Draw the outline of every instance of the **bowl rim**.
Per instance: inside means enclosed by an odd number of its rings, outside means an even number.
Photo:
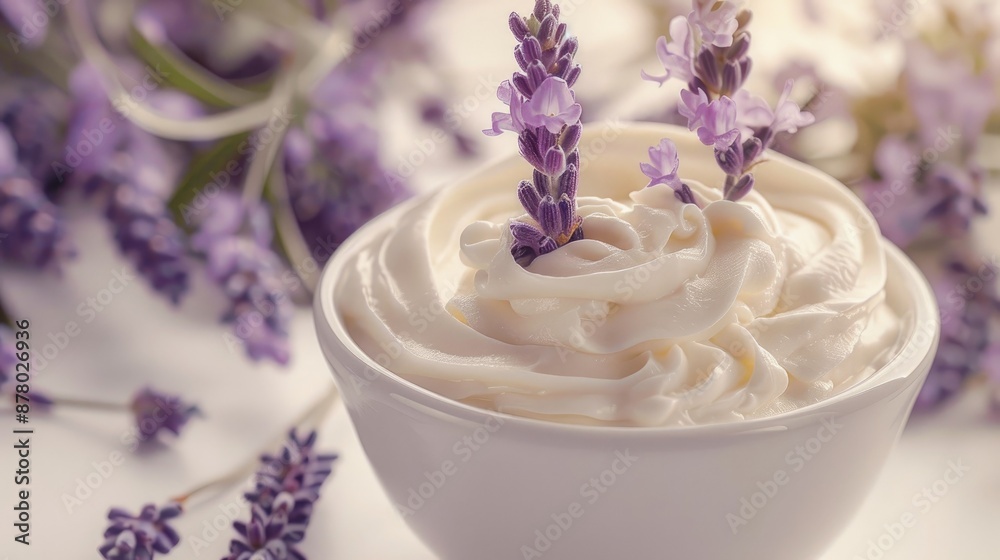
[[[732,434],[790,429],[792,424],[815,422],[817,418],[843,415],[843,411],[834,408],[851,404],[846,412],[853,412],[894,396],[926,377],[928,366],[936,351],[940,335],[939,310],[929,283],[913,262],[896,246],[882,237],[889,276],[899,275],[898,288],[909,301],[907,307],[914,313],[905,325],[910,331],[893,357],[864,380],[829,398],[781,413],[745,420],[693,425],[629,426],[574,424],[514,415],[478,407],[448,398],[404,378],[382,366],[360,348],[348,332],[334,302],[335,283],[350,257],[364,246],[368,238],[391,226],[396,216],[436,195],[440,189],[414,196],[363,225],[339,247],[323,269],[314,298],[314,317],[318,338],[324,354],[332,368],[346,358],[356,363],[346,365],[353,375],[362,368],[375,373],[401,392],[399,396],[452,418],[483,424],[492,419],[534,430],[571,434],[613,434],[617,437],[679,437]],[[817,169],[778,153],[769,153],[769,161],[797,168],[846,189],[839,181]],[[646,123],[623,123],[625,129],[660,129],[680,136],[691,135],[687,130],[675,126]],[[516,156],[503,156],[480,167],[461,182],[504,163]],[[919,325],[934,324],[934,334],[918,344]],[[903,371],[906,375],[887,375],[895,371]]]

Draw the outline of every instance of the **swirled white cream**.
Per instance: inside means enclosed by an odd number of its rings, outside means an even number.
[[[612,198],[581,196],[578,201],[586,238],[535,260],[526,270],[513,261],[508,221],[518,216],[512,183],[505,173],[445,190],[408,208],[394,223],[354,255],[337,287],[336,302],[351,334],[363,350],[398,375],[449,398],[508,413],[566,422],[634,426],[709,424],[769,415],[822,400],[859,382],[882,365],[896,342],[900,321],[885,303],[886,266],[877,227],[855,228],[859,218],[846,193],[804,185],[753,193],[738,203],[719,200],[718,190],[691,183],[704,208],[681,204],[666,186],[647,188],[632,174],[617,176],[606,169],[584,174],[581,192],[609,192]]]

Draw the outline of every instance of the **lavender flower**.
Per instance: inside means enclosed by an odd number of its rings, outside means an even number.
[[[52,267],[74,252],[65,237],[65,227],[59,211],[46,195],[44,189],[50,175],[48,165],[54,137],[53,120],[45,115],[45,109],[30,98],[18,97],[29,94],[31,89],[17,92],[5,91],[2,100],[3,108],[0,114],[0,260],[38,268]]]
[[[112,522],[104,534],[105,542],[98,550],[106,560],[152,560],[156,553],[167,554],[178,544],[180,538],[176,531],[167,524],[168,521],[179,516],[182,512],[180,504],[170,503],[160,509],[151,504],[143,507],[139,516],[134,516],[122,509],[114,508],[108,514],[108,519]]]
[[[904,81],[913,118],[910,127],[883,136],[876,149],[873,162],[873,174],[860,183],[861,193],[875,214],[886,237],[905,249],[932,228],[949,237],[957,237],[969,233],[974,217],[988,213],[984,198],[985,172],[975,160],[979,139],[990,111],[998,104],[990,82],[985,76],[978,76],[962,59],[935,53],[920,43],[909,43]],[[943,72],[947,79],[928,75],[928,72]]]
[[[169,167],[157,164],[157,141],[151,138],[144,149],[138,142],[133,142],[130,151],[118,154],[115,166],[110,166],[101,174],[108,196],[105,213],[112,226],[114,237],[120,250],[136,267],[142,276],[148,280],[154,289],[164,294],[176,305],[188,289],[190,268],[184,234],[171,217],[161,188],[169,176]]]
[[[314,504],[320,497],[320,489],[332,471],[332,464],[338,458],[334,455],[319,455],[314,449],[317,433],[313,432],[301,439],[293,429],[279,456],[264,455],[261,459],[261,466],[257,474],[255,488],[244,496],[252,506],[252,517],[250,523],[235,522],[234,527],[241,538],[231,541],[229,560],[247,560],[259,558],[292,559],[305,559],[293,546],[302,540],[310,520]]]
[[[930,271],[935,280],[933,284],[941,312],[941,338],[938,352],[931,367],[931,371],[917,399],[917,408],[926,409],[938,405],[955,395],[971,377],[990,365],[987,353],[998,344],[993,322],[1000,307],[1000,298],[996,285],[997,271],[988,263],[978,263],[967,256],[945,263],[942,270]]]
[[[130,406],[143,441],[153,439],[162,431],[168,431],[177,436],[193,415],[200,413],[197,407],[183,402],[180,397],[167,394],[156,391],[151,388],[143,388],[133,397]]]
[[[573,61],[579,45],[575,37],[568,36],[567,24],[559,22],[560,8],[547,0],[537,0],[532,15],[526,19],[513,12],[508,19],[511,31],[519,42],[514,54],[521,71],[514,74],[511,80],[503,82],[498,90],[498,97],[510,110],[493,114],[491,128],[483,132],[493,137],[507,131],[517,133],[521,155],[535,168],[532,181],[522,181],[517,190],[519,199],[532,222],[513,221],[510,226],[513,239],[511,252],[517,262],[526,267],[536,258],[566,244],[583,238],[582,219],[576,213],[576,192],[578,187],[580,158],[578,145],[582,132],[580,121],[582,110],[572,89],[582,70]]]
[[[54,181],[52,163],[58,159],[61,142],[60,128],[68,110],[68,97],[51,85],[25,79],[16,79],[8,76],[0,87],[0,128],[5,128],[16,146],[16,157],[19,166],[45,189],[49,189]]]
[[[281,494],[272,514],[268,514],[259,506],[253,506],[250,523],[234,522],[234,527],[240,538],[231,541],[230,554],[225,560],[305,560],[305,556],[294,546],[303,540],[305,535],[305,526],[290,521],[289,516],[294,508],[294,503],[287,494]]]
[[[105,213],[120,251],[127,257],[154,289],[164,294],[176,305],[189,287],[190,264],[187,257],[187,244],[184,234],[172,219],[167,204],[182,170],[183,159],[176,148],[125,121],[112,107],[96,70],[88,64],[82,64],[71,74],[71,86],[74,96],[73,112],[67,135],[67,160],[59,169],[59,175],[75,186],[82,186],[88,193],[99,193],[106,198]],[[175,92],[152,92],[147,103],[178,117],[196,115],[201,109],[188,97]],[[86,155],[71,155],[88,146]]]
[[[368,221],[411,195],[404,180],[383,166],[379,152],[379,137],[368,121],[352,121],[346,111],[336,114],[332,111],[316,110],[306,120],[307,128],[293,127],[288,131],[283,148],[285,179],[292,206],[301,232],[317,261],[323,264],[344,240]]]
[[[242,342],[249,356],[255,360],[269,358],[283,364],[289,361],[288,326],[292,312],[292,303],[283,276],[285,269],[279,257],[269,247],[273,237],[266,210],[262,207],[248,208],[235,194],[223,193],[217,197],[206,211],[206,216],[192,240],[192,246],[206,256],[209,277],[222,289],[230,305],[222,320],[233,324],[236,340]]]
[[[43,193],[41,186],[33,179],[18,174],[0,175],[0,260],[40,268],[53,267],[60,261],[73,254],[73,250],[66,238],[65,228],[60,212]],[[5,133],[0,128],[0,144]]]
[[[780,133],[792,133],[814,122],[814,117],[789,99],[793,83],[787,83],[774,110],[761,99],[741,89],[750,73],[752,62],[749,56],[750,34],[746,29],[752,14],[742,8],[742,3],[731,0],[694,0],[692,10],[688,16],[677,16],[670,23],[671,39],[659,38],[656,48],[657,55],[666,72],[662,77],[643,73],[644,79],[662,84],[671,78],[686,81],[687,89],[681,92],[680,115],[686,119],[690,130],[696,131],[703,144],[714,147],[717,162],[726,174],[724,190],[725,200],[738,200],[748,194],[755,182],[750,171],[761,159]]]

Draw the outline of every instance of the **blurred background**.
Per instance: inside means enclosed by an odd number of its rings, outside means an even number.
[[[501,106],[495,89],[514,69],[507,15],[532,8],[526,1],[389,0],[0,0],[0,320],[0,380],[5,425],[15,425],[17,322],[28,320],[31,335],[32,545],[22,549],[5,534],[0,550],[17,558],[96,558],[110,508],[163,502],[209,480],[236,472],[298,423],[319,428],[319,446],[342,456],[312,515],[312,530],[299,548],[312,558],[432,560],[382,495],[339,404],[322,414],[332,382],[316,342],[309,305],[320,268],[343,240],[367,220],[409,196],[437,188],[514,149],[513,142],[491,141],[480,133]],[[824,559],[994,560],[1000,547],[995,527],[1000,515],[1000,347],[996,275],[1000,258],[1000,7],[987,0],[751,0],[754,68],[747,88],[775,101],[792,78],[792,95],[817,121],[778,148],[839,178],[868,203],[886,235],[920,263],[938,295],[942,311],[942,346],[915,413],[877,488],[854,523]],[[639,71],[659,72],[654,46],[673,18],[692,9],[682,0],[566,0],[561,13],[580,40],[578,93],[586,122],[648,120],[677,123],[677,88],[641,81]],[[233,518],[249,516],[237,485],[212,486],[173,526],[181,538],[177,558],[221,557],[228,553]],[[167,410],[174,423],[143,427],[147,406]],[[914,513],[917,527],[898,536],[887,528]],[[918,497],[929,488],[934,498],[926,511]],[[3,466],[15,463],[5,442]],[[953,484],[955,464],[967,467]]]

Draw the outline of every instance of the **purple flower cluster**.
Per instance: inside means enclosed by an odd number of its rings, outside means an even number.
[[[987,212],[983,196],[985,172],[974,158],[986,121],[998,102],[993,77],[976,73],[967,59],[934,52],[929,46],[915,42],[908,45],[904,79],[909,105],[912,111],[912,129],[893,133],[882,138],[874,156],[874,176],[861,183],[861,193],[878,218],[883,234],[897,245],[907,248],[932,226],[948,237],[955,237],[968,233],[974,218]]]
[[[42,92],[31,86],[5,84],[7,88],[0,97],[0,215],[0,260],[38,268],[53,267],[73,253],[73,249],[66,238],[65,227],[61,213],[45,193],[51,181],[52,148],[57,145],[56,123],[48,108],[41,102]]]
[[[155,289],[177,304],[188,289],[190,269],[184,233],[172,219],[166,204],[181,172],[182,158],[162,141],[128,123],[112,107],[95,70],[84,63],[71,75],[71,88],[74,94],[74,109],[67,136],[68,152],[88,147],[86,156],[81,156],[73,168],[64,170],[72,184],[84,186],[88,192],[98,192],[106,198],[105,213],[119,249]],[[154,104],[168,105],[187,114],[197,113],[198,109],[189,98],[174,92],[152,93]]]
[[[814,121],[813,116],[800,108],[790,97],[792,83],[788,81],[774,109],[763,99],[750,93],[742,88],[752,68],[752,61],[749,55],[751,40],[747,28],[752,15],[736,1],[694,0],[692,10],[688,16],[676,16],[670,23],[670,40],[662,36],[657,43],[657,55],[666,72],[663,76],[655,76],[643,72],[644,79],[662,84],[673,78],[686,82],[687,88],[681,92],[680,114],[703,143],[714,148],[717,163],[727,176],[724,189],[725,200],[737,200],[749,193],[754,184],[752,169],[773,144],[777,135],[784,132],[793,133]],[[644,172],[654,181],[650,184],[666,184],[658,179],[669,174],[669,169],[657,163],[667,161],[675,147],[661,143],[651,155],[653,162]],[[679,199],[689,199],[689,195],[675,187]]]
[[[578,48],[577,39],[568,35],[568,26],[559,22],[560,8],[547,0],[537,0],[533,13],[527,19],[513,12],[509,19],[510,28],[519,43],[513,54],[521,70],[499,86],[498,97],[510,110],[493,114],[492,127],[483,132],[494,137],[507,130],[517,134],[520,153],[534,168],[533,181],[522,181],[518,187],[519,200],[533,222],[515,221],[510,225],[513,238],[512,253],[517,262],[526,267],[537,257],[573,241],[583,239],[582,220],[577,214],[576,195],[579,178],[580,157],[578,146],[582,133],[581,108],[572,89],[580,74],[580,66],[573,62]]]
[[[235,522],[234,526],[240,538],[231,541],[229,560],[248,560],[260,558],[306,560],[295,546],[303,539],[311,518],[314,504],[320,498],[320,489],[332,472],[332,465],[338,456],[318,454],[314,448],[317,435],[315,431],[301,439],[293,430],[281,453],[275,456],[266,455],[262,458],[254,489],[246,494],[246,498],[252,506],[252,515],[249,523]]]
[[[167,554],[178,544],[180,538],[176,531],[166,523],[182,514],[181,505],[174,503],[170,503],[160,509],[151,504],[143,507],[139,515],[135,516],[124,510],[115,508],[109,512],[108,517],[111,523],[104,534],[105,541],[99,549],[100,554],[107,560],[152,560],[155,554]]]
[[[192,246],[206,256],[208,275],[223,291],[230,305],[222,320],[233,324],[236,343],[242,343],[248,355],[255,360],[269,358],[283,365],[289,361],[288,326],[292,312],[292,303],[285,275],[287,271],[280,258],[271,248],[273,235],[267,211],[263,206],[249,207],[238,196],[231,193],[222,193],[216,197],[205,211],[205,217],[192,239]]]
[[[192,417],[200,413],[198,407],[183,402],[180,397],[159,392],[151,388],[143,388],[134,395],[130,404],[130,408],[134,416],[142,441],[149,441],[156,437],[162,431],[168,431],[177,436]]]
[[[991,264],[966,257],[948,261],[940,270],[930,271],[934,288],[941,310],[941,338],[938,352],[931,367],[931,371],[917,399],[917,407],[926,409],[940,404],[960,391],[969,378],[987,369],[995,375],[998,366],[988,358],[1000,347],[996,341],[995,318],[1000,309],[1000,296],[997,289],[997,271]]]

